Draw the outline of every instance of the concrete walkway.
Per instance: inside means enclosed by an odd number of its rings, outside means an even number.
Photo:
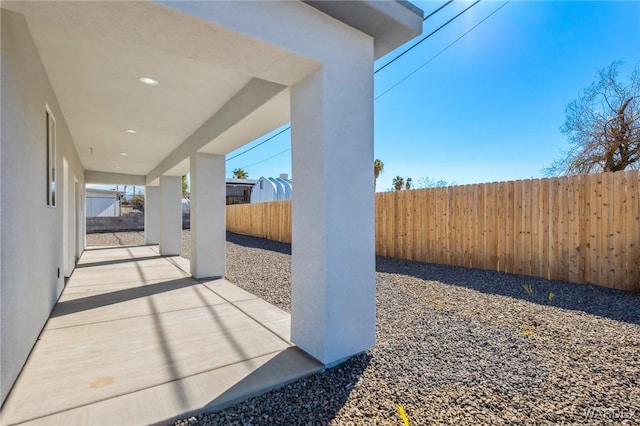
[[[321,365],[289,342],[290,318],[288,314],[222,279],[202,282],[190,278],[188,261],[180,257],[162,257],[155,246],[96,248],[85,251],[43,331],[19,378],[2,409],[1,424],[86,425],[134,425],[166,423],[204,408],[220,409],[238,401],[321,370]]]

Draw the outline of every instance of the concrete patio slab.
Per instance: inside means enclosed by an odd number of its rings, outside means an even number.
[[[202,283],[184,275],[185,259],[160,257],[155,246],[87,249],[70,280],[2,410],[2,424],[144,424],[163,423],[205,408],[222,408],[235,402],[321,370],[322,365],[295,347],[289,340],[290,319],[288,314],[222,279]]]
[[[256,298],[258,297],[232,284],[225,280],[213,280],[209,281],[203,281],[202,284],[217,294],[223,297],[227,300],[231,302],[236,302],[246,300],[258,299]]]
[[[178,311],[186,309],[200,308],[204,305],[216,305],[226,303],[224,299],[200,285],[194,285],[194,280],[183,278],[135,287],[106,291],[98,290],[72,294],[60,299],[49,319],[46,326],[47,330],[121,319],[133,316],[140,316],[153,315],[159,312]],[[150,296],[154,304],[149,304]]]

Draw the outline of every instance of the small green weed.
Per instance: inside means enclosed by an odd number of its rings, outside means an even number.
[[[530,296],[534,293],[532,292],[534,292],[532,287],[531,284],[526,284],[528,285],[524,285],[523,287],[529,297]]]
[[[531,327],[521,327],[520,332],[520,333],[526,337],[529,337],[533,335],[533,331]]]

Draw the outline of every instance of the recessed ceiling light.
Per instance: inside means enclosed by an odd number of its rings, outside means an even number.
[[[133,134],[137,133],[137,131],[133,129],[126,129],[125,131],[128,133]]]
[[[125,152],[120,152],[120,155],[122,156],[126,156],[129,155]]]
[[[152,86],[155,86],[159,84],[160,83],[156,80],[152,78],[148,77],[142,77],[138,80],[144,84]]]
[[[116,169],[121,169],[121,167],[120,166],[116,166]]]

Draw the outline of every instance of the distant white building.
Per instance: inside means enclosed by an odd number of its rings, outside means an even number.
[[[271,178],[261,177],[254,186],[251,192],[251,203],[267,202],[272,201],[291,200],[292,188],[292,183],[287,174],[282,174],[277,178]]]
[[[183,215],[187,215],[190,214],[190,200],[189,198],[185,198],[183,197],[181,202],[182,208],[182,213]]]
[[[86,217],[112,217],[121,215],[120,195],[122,195],[121,191],[100,189],[94,189],[86,188]]]

